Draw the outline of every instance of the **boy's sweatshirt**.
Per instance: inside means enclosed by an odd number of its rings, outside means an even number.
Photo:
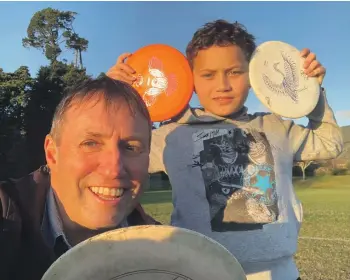
[[[150,173],[164,171],[168,174],[172,188],[173,211],[171,219],[171,225],[196,231],[208,236],[222,244],[236,257],[243,267],[249,280],[295,280],[300,276],[293,257],[297,249],[298,235],[302,218],[302,205],[295,195],[292,183],[292,170],[294,161],[324,160],[337,157],[342,152],[343,142],[340,129],[337,124],[332,110],[328,104],[323,91],[317,106],[309,116],[309,123],[307,127],[296,125],[292,120],[285,120],[275,114],[265,113],[248,114],[246,108],[228,118],[219,117],[198,109],[189,109],[177,120],[153,131],[150,165]]]

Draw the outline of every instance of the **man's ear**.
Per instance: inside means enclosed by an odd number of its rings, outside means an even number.
[[[57,163],[57,157],[58,153],[57,152],[57,144],[50,134],[48,134],[45,138],[44,146],[46,161],[50,169],[53,169],[54,167]]]

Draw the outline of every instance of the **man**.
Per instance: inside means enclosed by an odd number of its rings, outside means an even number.
[[[218,20],[206,24],[195,32],[186,49],[186,54],[193,71],[195,90],[203,109],[189,108],[171,122],[153,131],[150,161],[150,172],[167,171],[172,187],[174,209],[171,218],[172,225],[196,231],[211,237],[226,247],[238,260],[244,268],[248,280],[298,280],[299,274],[294,258],[297,248],[298,235],[303,216],[302,206],[294,191],[292,179],[293,161],[319,160],[335,158],[342,152],[343,140],[332,110],[329,105],[323,87],[318,104],[309,116],[309,125],[304,127],[270,113],[248,114],[245,104],[250,89],[249,72],[249,63],[256,46],[255,37],[247,31],[242,24]],[[305,58],[304,69],[307,76],[317,78],[321,88],[326,70],[310,50],[304,48],[299,55]],[[130,83],[135,80],[135,71],[123,61],[132,54],[127,53],[120,56],[116,65],[107,73],[114,78]]]
[[[142,100],[132,87],[122,82],[103,77],[95,80],[90,80],[72,91],[62,99],[55,112],[50,133],[46,137],[44,147],[48,165],[19,180],[1,183],[0,191],[0,279],[18,279],[39,280],[51,264],[66,251],[80,242],[102,232],[120,227],[147,224],[158,224],[153,219],[147,216],[139,204],[139,198],[148,181],[149,156],[152,124],[147,109]]]

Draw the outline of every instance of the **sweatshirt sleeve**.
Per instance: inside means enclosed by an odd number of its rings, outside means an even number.
[[[341,130],[337,123],[333,112],[328,103],[324,89],[322,88],[318,103],[313,111],[308,116],[309,122],[307,126],[297,125],[292,121],[288,120],[284,121],[285,126],[293,149],[295,162],[301,161],[322,160],[334,159],[339,156],[343,149],[343,140]]]
[[[155,173],[163,171],[165,172],[165,169],[163,160],[163,156],[165,145],[165,138],[163,134],[164,132],[163,128],[160,128],[152,130],[152,137],[150,155],[150,160],[149,169],[148,171],[151,175],[151,173]]]

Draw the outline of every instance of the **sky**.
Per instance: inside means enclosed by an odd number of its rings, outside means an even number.
[[[322,86],[326,87],[328,101],[335,113],[339,125],[350,125],[350,107],[348,83],[350,76],[350,57],[349,53],[350,37],[350,2],[164,2],[0,2],[0,33],[2,37],[0,44],[0,67],[6,72],[11,72],[23,65],[28,66],[33,77],[41,66],[49,63],[40,51],[33,49],[27,49],[22,46],[22,38],[26,37],[26,30],[31,18],[35,12],[48,7],[66,11],[70,10],[78,13],[74,22],[75,31],[81,36],[89,40],[89,47],[87,52],[83,53],[83,61],[88,73],[94,76],[106,71],[114,64],[121,53],[135,51],[139,48],[148,44],[159,43],[171,45],[184,53],[187,44],[195,31],[209,21],[220,19],[240,22],[256,37],[258,44],[272,40],[282,41],[292,45],[299,49],[308,48],[317,55],[317,59],[325,66],[327,73]],[[246,104],[250,112],[265,111],[264,107],[251,91]],[[192,106],[199,106],[198,98],[194,94],[191,102]],[[60,56],[72,61],[72,54],[65,52]],[[301,124],[306,124],[308,120],[304,118],[295,121]]]

